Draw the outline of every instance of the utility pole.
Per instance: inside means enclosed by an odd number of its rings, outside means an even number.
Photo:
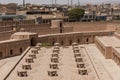
[[[69,5],[69,0],[68,1],[68,7]]]
[[[26,5],[25,1],[26,0],[23,0],[23,6],[25,9],[25,3]]]
[[[80,7],[80,1],[78,0],[78,7]]]
[[[53,8],[53,0],[51,0],[52,6]]]
[[[73,4],[73,0],[71,0],[71,7]]]
[[[55,0],[55,4],[57,4],[57,0]]]

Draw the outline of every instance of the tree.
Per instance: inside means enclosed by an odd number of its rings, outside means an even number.
[[[85,10],[80,8],[73,8],[75,9],[71,9],[68,13],[68,14],[70,21],[80,21],[80,19],[84,16]]]

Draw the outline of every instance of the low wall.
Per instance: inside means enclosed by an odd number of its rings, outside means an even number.
[[[117,63],[120,67],[120,50],[119,52],[120,47],[114,47],[112,50],[112,58],[116,64]],[[118,50],[117,51],[117,49],[118,49]]]
[[[38,42],[44,43],[48,43],[52,45],[57,42],[58,43],[60,43],[62,45],[70,45],[74,42],[77,42],[79,44],[87,44],[94,43],[94,40],[96,36],[108,36],[111,32],[111,36],[114,32],[115,31],[104,31],[102,32],[75,32],[77,33],[73,32],[67,33],[57,34],[53,34],[43,35],[39,35],[38,40]]]
[[[15,40],[9,40],[11,41],[8,40],[6,41],[4,41],[0,42],[0,56],[1,54],[0,59],[2,59],[8,57],[10,57],[22,54],[23,51],[29,46],[30,46],[30,40],[17,40],[13,41]]]
[[[0,32],[0,41],[5,40],[6,40],[10,39],[11,35],[15,32],[13,31],[7,31],[5,32]]]
[[[105,46],[96,36],[95,40],[95,44],[103,55],[106,59],[111,59],[112,57],[112,46]]]
[[[74,33],[75,32],[82,31],[99,31],[102,30],[100,31],[107,30],[115,30],[114,24],[113,23],[111,24],[107,22],[67,22],[63,24],[66,26],[72,26],[73,28]]]

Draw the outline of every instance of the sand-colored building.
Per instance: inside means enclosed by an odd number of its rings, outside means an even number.
[[[58,80],[75,80],[79,79],[88,80],[119,80],[120,69],[116,64],[115,66],[115,61],[119,66],[120,62],[119,50],[120,44],[119,45],[120,39],[120,35],[117,33],[115,33],[115,28],[109,25],[106,26],[106,23],[101,24],[97,27],[98,23],[94,24],[95,23],[90,23],[86,24],[82,23],[77,23],[74,25],[75,23],[64,23],[63,21],[59,20],[54,20],[51,25],[47,24],[44,26],[46,24],[40,24],[36,26],[35,24],[31,24],[31,26],[27,25],[18,25],[22,27],[13,27],[16,28],[13,33],[9,38],[9,39],[2,41],[0,41],[0,49],[1,47],[0,54],[0,61],[5,60],[12,57],[13,58],[19,55],[18,59],[13,60],[13,63],[9,63],[8,61],[1,63],[0,70],[4,67],[3,71],[0,77],[1,79],[6,80],[16,80],[14,79],[23,80],[49,80],[47,79],[53,80],[57,79]],[[6,72],[5,68],[7,65],[7,63],[14,66],[9,66]],[[48,47],[43,47],[38,45],[38,43],[42,43],[40,44]],[[60,45],[54,46],[55,43]],[[72,43],[76,44],[78,45],[72,45],[74,44]],[[111,68],[108,66],[112,66]],[[116,74],[113,73],[116,72]]]
[[[100,37],[96,37],[95,42],[96,45],[101,52],[105,57],[105,58],[109,59],[113,59],[119,66],[120,64],[120,54],[119,56],[120,52],[119,50],[120,46],[119,42],[120,44],[120,38],[119,40],[120,35],[116,33],[115,32],[114,36],[106,36]]]
[[[85,26],[84,23],[82,23],[80,24],[82,25],[77,27],[76,25],[73,27],[69,25],[72,23],[64,24],[65,23],[61,20],[55,20],[51,22],[51,25],[49,25],[49,24],[45,26],[45,24],[36,25],[34,24],[26,25],[22,25],[14,26],[10,33],[9,34],[13,33],[12,34],[14,35],[8,35],[10,36],[6,35],[7,36],[3,35],[2,40],[4,39],[6,41],[1,41],[1,48],[3,46],[2,44],[6,43],[7,45],[11,46],[11,47],[10,51],[7,47],[5,48],[3,48],[5,49],[1,51],[1,57],[3,54],[3,58],[8,57],[9,57],[9,52],[10,52],[17,55],[17,53],[12,50],[15,48],[11,48],[15,46],[11,44],[14,44],[14,41],[18,41],[19,42],[15,42],[17,51],[18,51],[18,53],[21,51],[25,50],[25,48],[29,47],[27,46],[32,46],[37,45],[35,44],[39,42],[41,43],[50,45],[54,45],[54,43],[60,43],[61,46],[66,46],[70,45],[74,42],[77,42],[79,44],[90,44],[95,42],[95,40],[94,40],[96,36],[112,36],[114,34],[115,30],[115,29],[109,26],[102,27],[104,26],[97,27],[93,26],[92,28],[93,23],[87,23],[91,25],[88,27],[89,26],[83,27]],[[26,43],[27,43],[27,44],[24,49],[20,49],[22,48],[18,46],[18,48],[17,49],[17,45],[21,44],[21,46]],[[9,31],[9,29],[7,29],[6,28],[6,32],[3,33],[6,33],[7,31],[7,30]],[[5,53],[3,51],[7,51]],[[80,23],[75,23],[78,24]],[[19,31],[21,32],[16,32]],[[4,54],[5,54],[7,55],[4,55]],[[25,32],[26,31],[28,32]]]
[[[0,41],[0,50],[1,48],[0,53],[0,59],[2,59],[8,57],[19,55],[21,55],[23,51],[24,51],[28,48],[27,47],[34,45],[35,45],[36,41],[37,34],[35,33],[22,32],[18,32],[14,34],[13,34],[9,40]]]

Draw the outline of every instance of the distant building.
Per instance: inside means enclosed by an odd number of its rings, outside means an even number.
[[[19,20],[23,20],[27,17],[26,16],[22,15],[0,15],[0,21],[12,21]]]
[[[87,13],[89,14],[85,14],[81,20],[84,21],[95,21],[96,19],[96,15],[92,13]]]

